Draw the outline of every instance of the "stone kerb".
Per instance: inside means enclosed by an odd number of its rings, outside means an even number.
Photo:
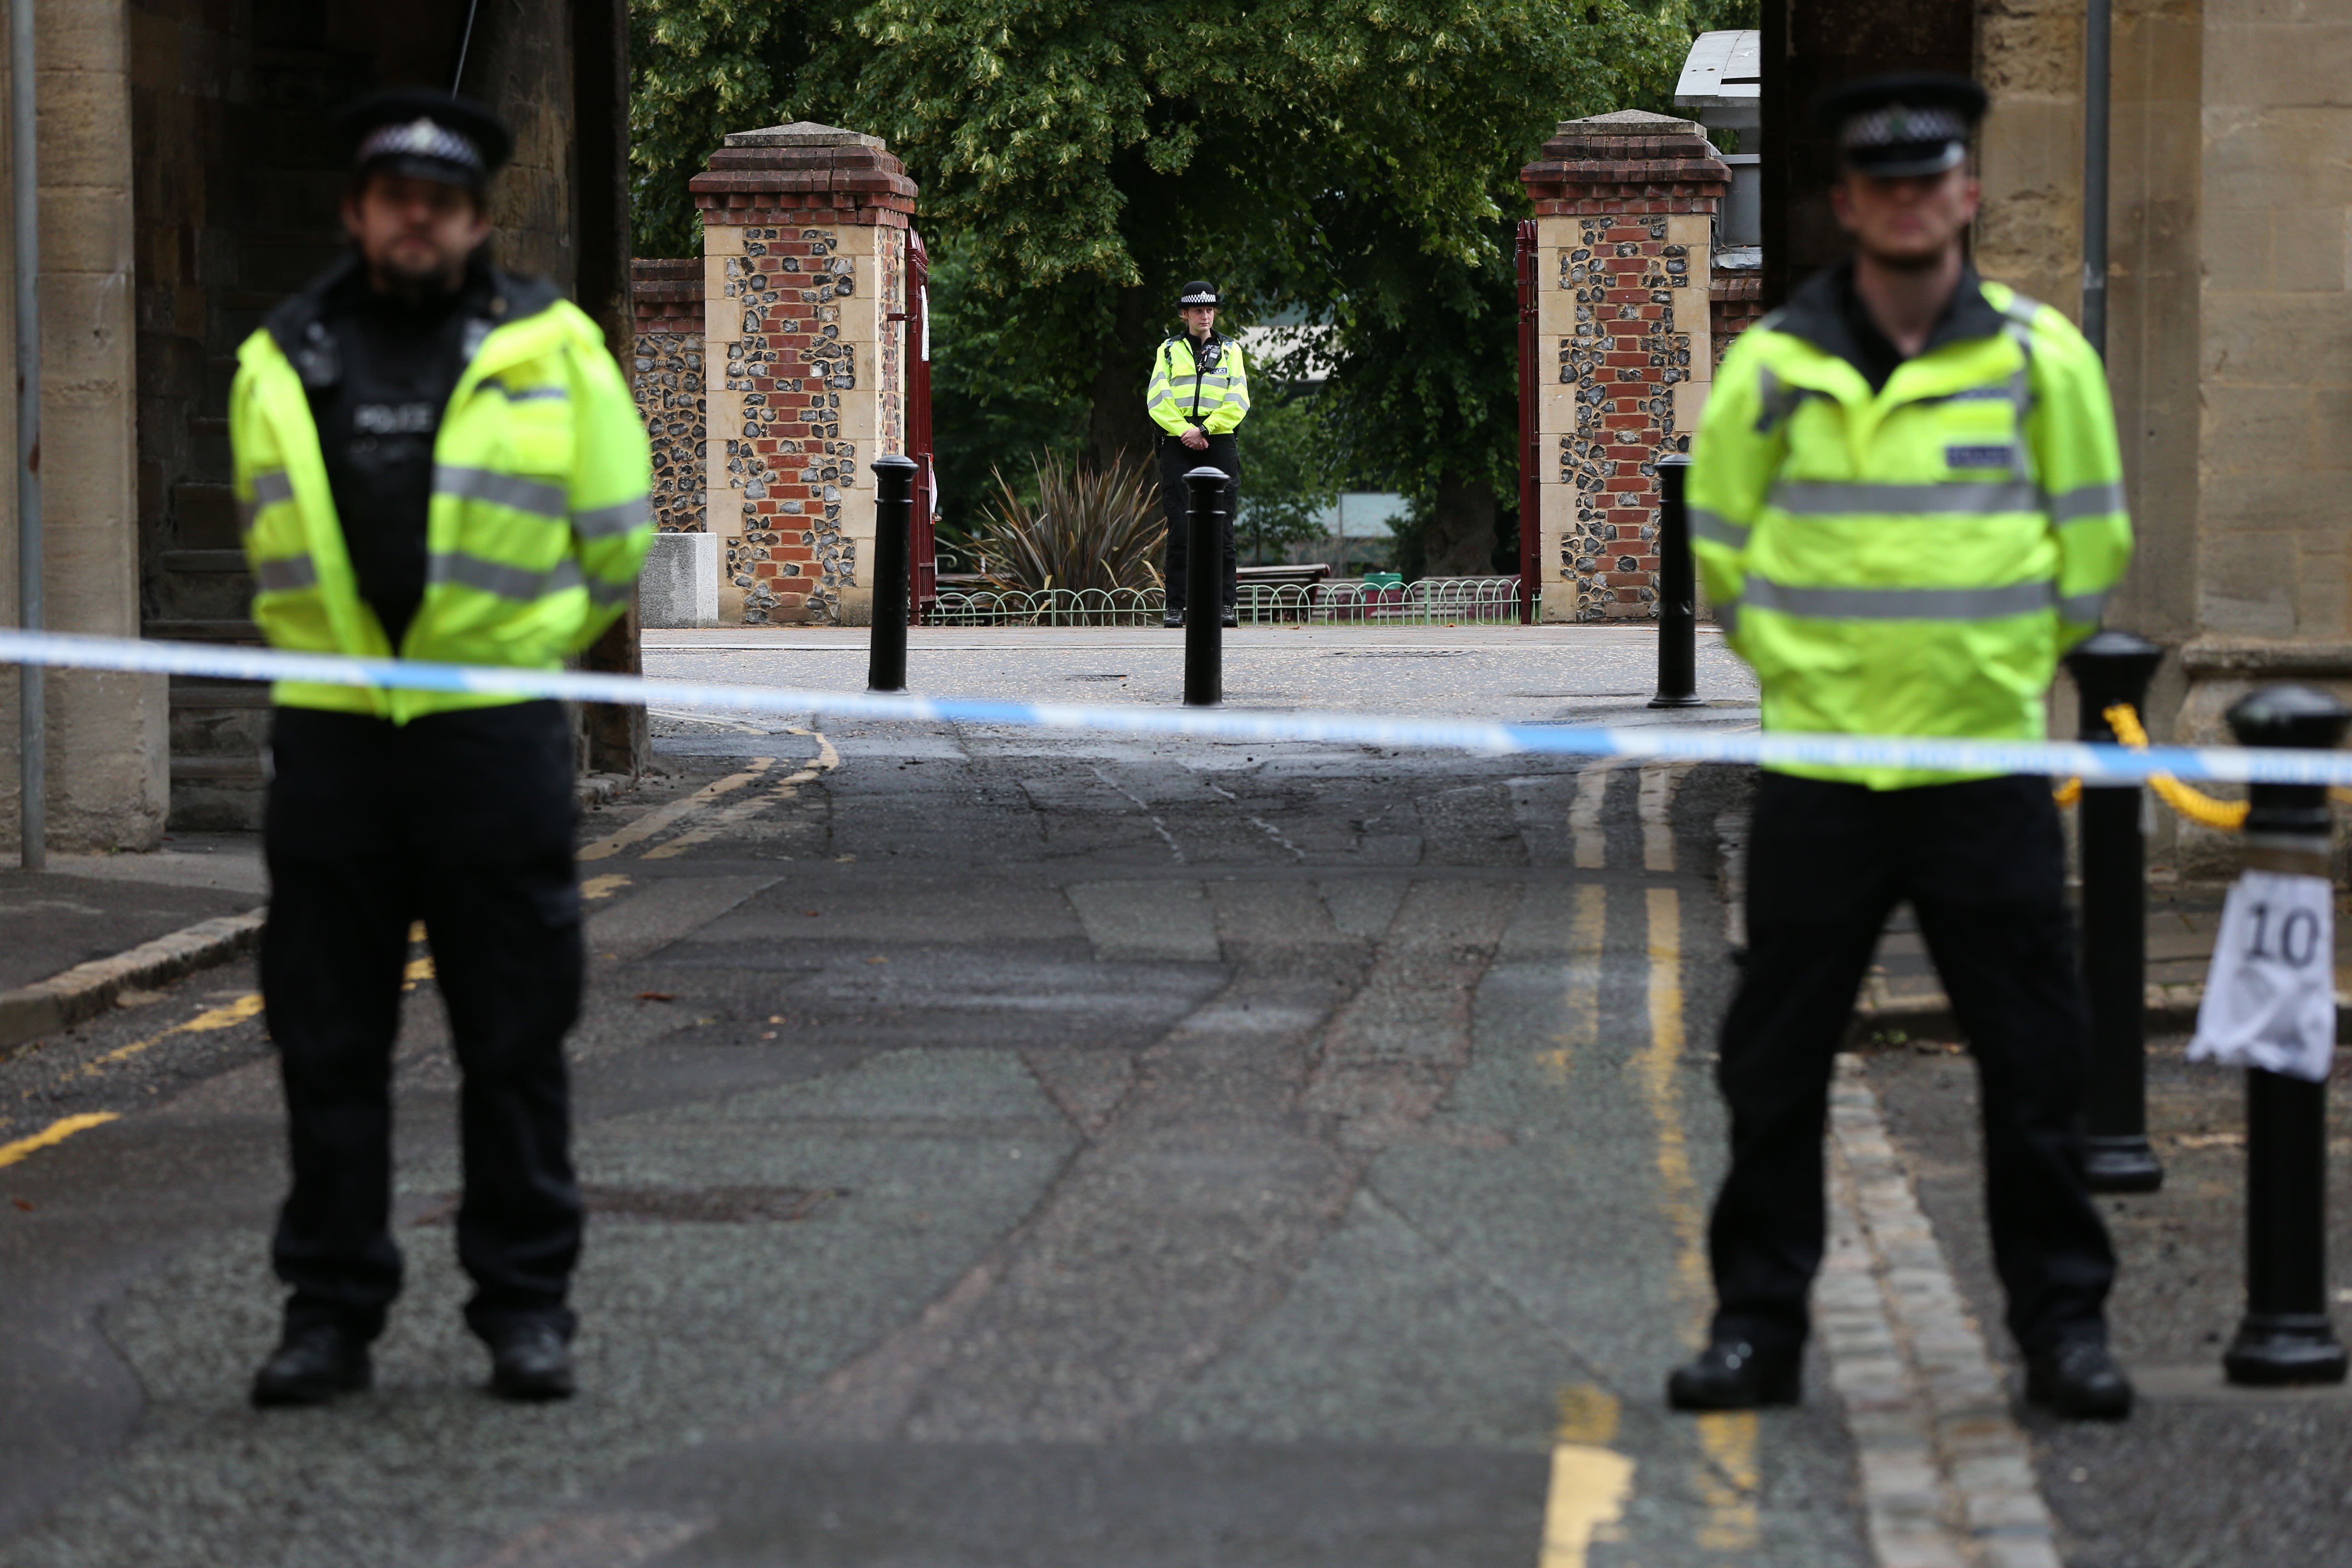
[[[1539,534],[1544,616],[1548,621],[1654,617],[1659,456],[1686,449],[1712,376],[1710,286],[1713,226],[1728,186],[1729,172],[1696,122],[1637,110],[1564,122],[1520,176],[1537,212],[1539,345]]]
[[[864,621],[870,618],[872,511],[866,465],[903,445],[902,370],[905,237],[918,188],[877,137],[805,122],[730,134],[689,187],[704,219],[704,333],[715,372],[709,393],[708,518],[722,543],[721,622]]]

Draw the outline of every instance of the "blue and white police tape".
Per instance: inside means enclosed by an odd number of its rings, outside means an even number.
[[[1612,756],[1675,761],[1917,769],[1969,773],[2036,773],[2102,783],[2133,783],[2160,773],[2195,781],[2352,785],[2352,752],[2165,746],[2137,751],[2116,745],[1741,731],[1675,725],[1616,727],[1150,706],[1098,707],[726,684],[571,671],[545,671],[283,652],[254,648],[0,629],[0,663],[539,698],[730,714],[817,715],[885,721],[932,721],[1247,742],[1295,741],[1478,752]]]

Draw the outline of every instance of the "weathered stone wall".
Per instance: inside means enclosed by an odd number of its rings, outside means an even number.
[[[1645,618],[1654,616],[1659,456],[1686,449],[1713,374],[1709,291],[1713,223],[1729,174],[1695,122],[1629,111],[1562,123],[1539,161],[1521,172],[1538,215],[1538,335],[1543,384],[1538,405],[1540,563],[1544,618],[1549,621]]]
[[[653,500],[657,529],[663,532],[707,532],[707,404],[704,377],[704,310],[701,260],[636,260],[632,265],[635,318],[633,384],[638,406],[649,431],[654,469]]]
[[[53,630],[131,637],[139,634],[134,273],[132,203],[131,29],[122,0],[43,0],[36,11],[42,219],[42,423],[47,626]],[[54,848],[146,848],[160,841],[166,809],[164,680],[154,677],[53,670],[46,682],[47,839]],[[18,832],[16,676],[0,678],[0,841],[13,847]],[[0,487],[8,569],[0,618],[15,623],[16,525],[14,478]],[[12,268],[0,257],[0,276],[13,291]],[[0,40],[0,83],[5,81],[5,40]],[[13,421],[2,426],[14,454]]]
[[[870,616],[871,578],[859,566],[871,551],[872,505],[858,500],[864,465],[903,443],[901,349],[905,234],[916,187],[877,140],[826,126],[799,125],[734,134],[692,184],[704,215],[708,345],[715,378],[709,393],[708,525],[722,536],[721,621],[863,621]]]

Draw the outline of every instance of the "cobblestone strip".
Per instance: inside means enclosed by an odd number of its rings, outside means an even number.
[[[2012,1418],[2002,1377],[1992,1364],[1888,1136],[1876,1100],[1854,1058],[1842,1057],[1832,1099],[1831,1244],[1816,1293],[1816,1319],[1857,1452],[1871,1542],[1881,1568],[2063,1568],[2023,1433]]]

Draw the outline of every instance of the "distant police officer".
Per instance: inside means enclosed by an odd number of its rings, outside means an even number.
[[[1738,340],[1719,371],[1697,435],[1689,495],[1696,555],[1736,649],[1758,672],[1766,730],[2017,740],[2044,735],[2043,697],[2061,653],[2095,629],[2132,549],[2113,418],[2101,362],[2061,313],[1976,276],[1962,246],[1979,201],[1965,147],[1987,95],[1966,79],[1910,74],[1850,84],[1821,109],[1843,156],[1833,205],[1857,251]],[[1669,1379],[1671,1402],[1687,1409],[1746,1407],[1796,1399],[1809,1288],[1823,1251],[1822,1147],[1831,1064],[1867,963],[1892,908],[1909,901],[1979,1065],[1991,1240],[2032,1399],[2070,1417],[2123,1416],[2133,1390],[2106,1351],[2103,1310],[2116,1264],[2086,1188],[2078,1114],[2089,1026],[2063,886],[2065,850],[2046,779],[1784,764],[1759,779],[1748,875],[1748,947],[1741,985],[1723,1027],[1718,1072],[1731,1113],[1731,1163],[1713,1215],[1709,1246],[1718,1305],[1707,1350]]]
[[[1157,353],[1147,393],[1147,411],[1164,433],[1160,442],[1163,508],[1167,522],[1165,626],[1182,626],[1188,596],[1189,495],[1183,474],[1204,464],[1228,475],[1223,505],[1222,622],[1235,625],[1237,555],[1234,536],[1240,468],[1236,429],[1250,410],[1244,354],[1238,342],[1213,331],[1221,299],[1212,283],[1197,279],[1183,286],[1179,303],[1186,331],[1170,335]]]
[[[273,892],[259,962],[268,1023],[283,1064],[293,1177],[272,1246],[276,1271],[290,1289],[281,1342],[251,1391],[257,1405],[314,1404],[369,1384],[369,1349],[402,1282],[391,1229],[391,1063],[412,921],[425,923],[461,1071],[459,1259],[475,1284],[466,1318],[491,1352],[494,1391],[521,1400],[571,1393],[569,1282],[581,1241],[582,1208],[570,1159],[563,1037],[577,1013],[583,974],[570,725],[560,704],[497,696],[287,682],[276,686],[265,844]],[[230,403],[235,475],[261,631],[279,649],[553,669],[624,612],[649,542],[647,442],[626,384],[593,321],[544,282],[502,273],[487,259],[486,182],[509,152],[509,132],[483,107],[446,94],[409,90],[370,97],[343,117],[354,160],[341,214],[352,251],[243,344]]]

